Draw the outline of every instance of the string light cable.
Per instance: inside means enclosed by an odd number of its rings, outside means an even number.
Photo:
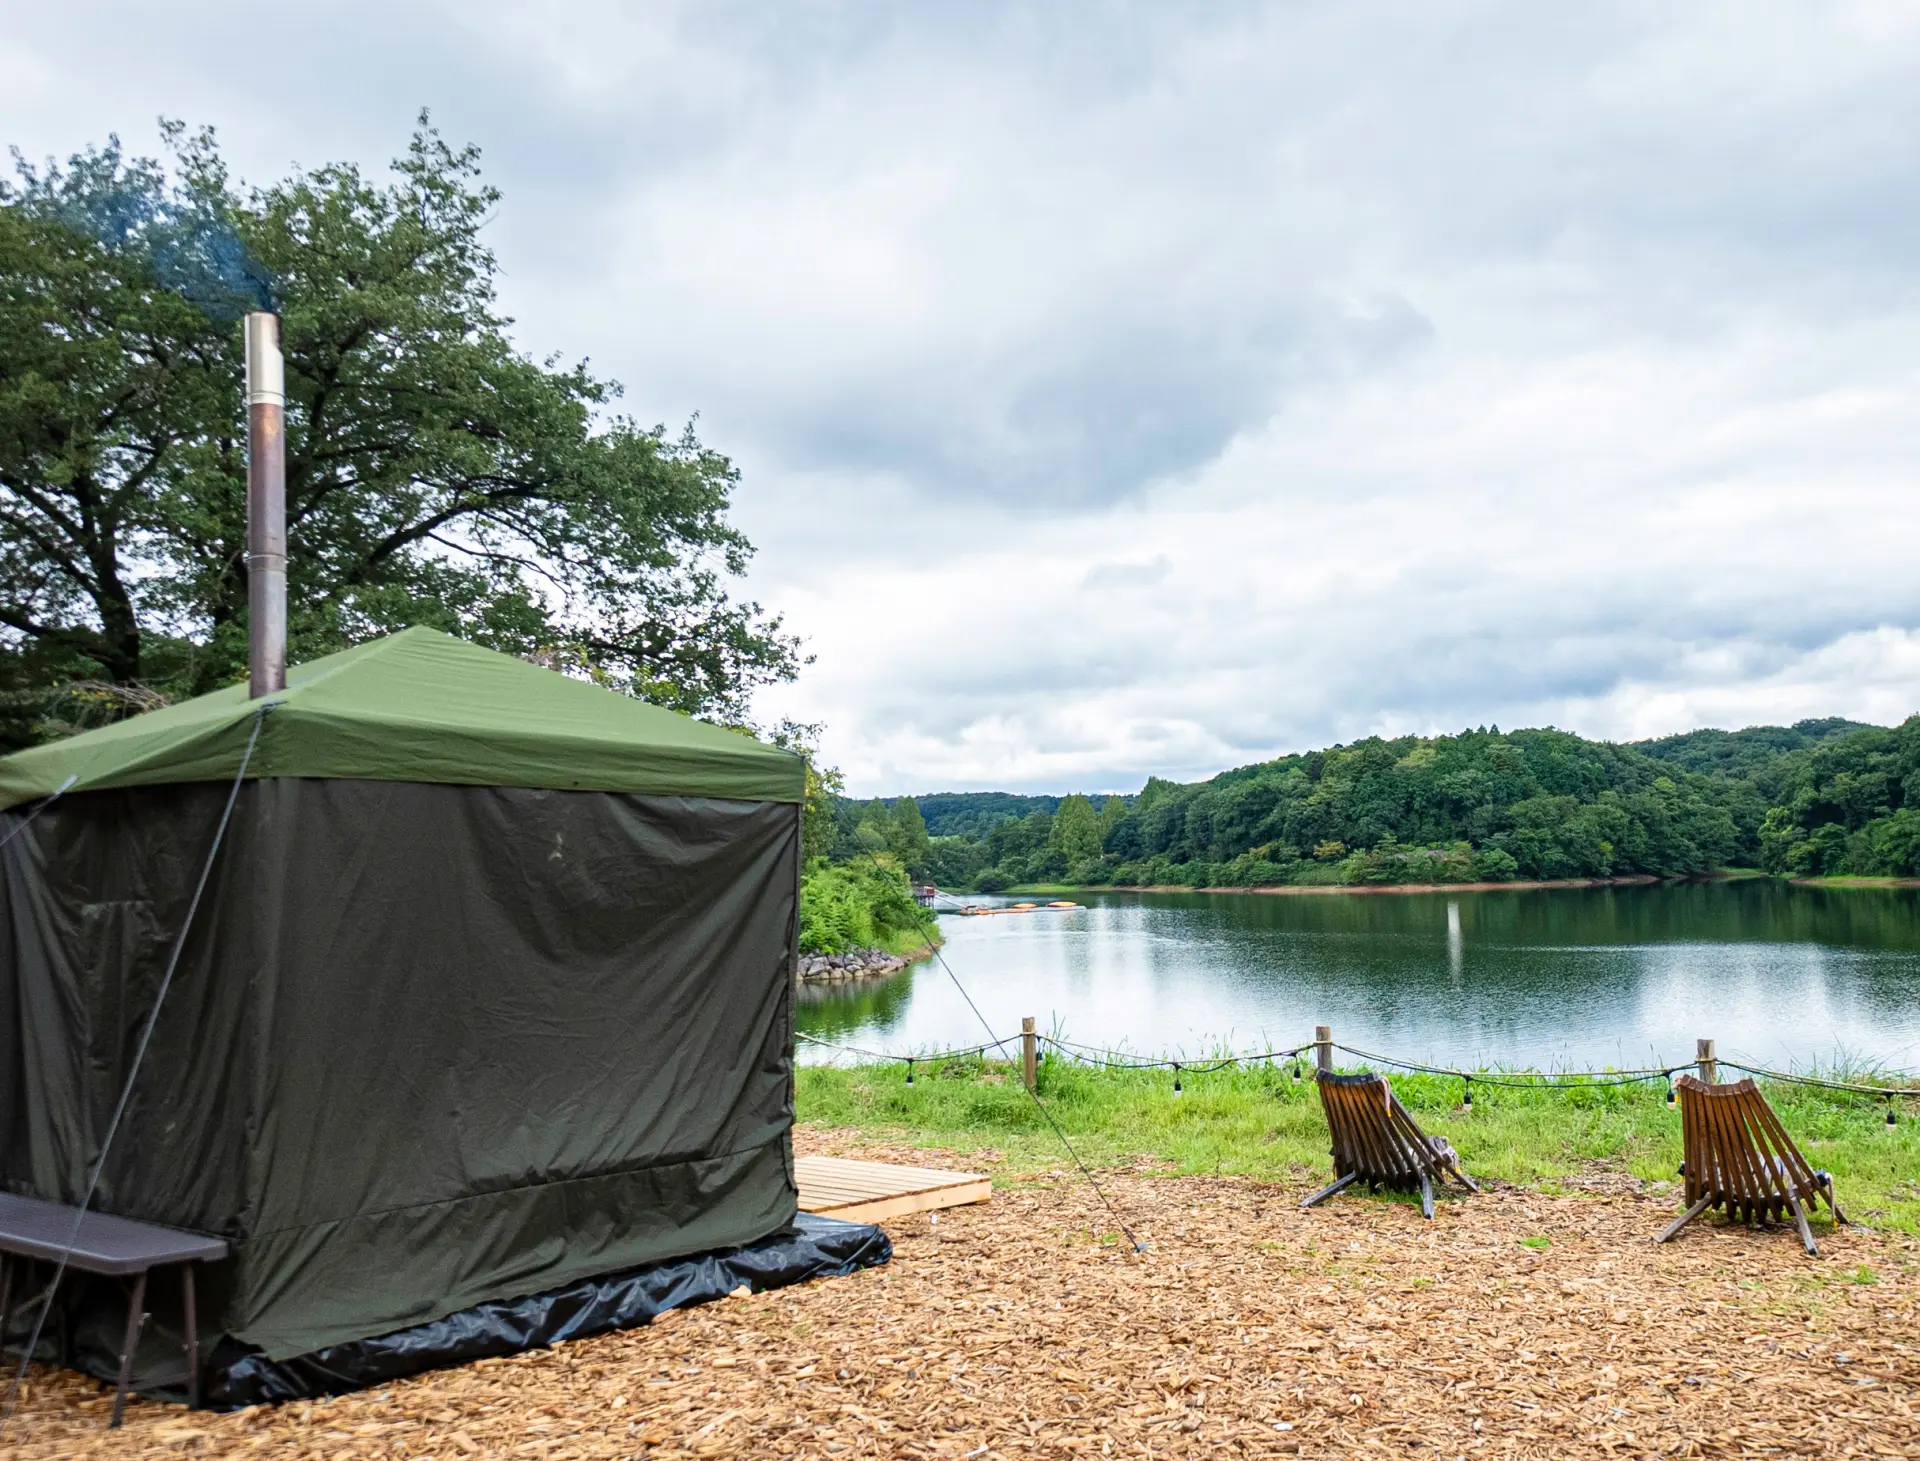
[[[895,1054],[836,1043],[796,1030],[796,1038],[816,1046],[862,1057],[866,1059],[889,1064],[906,1063],[936,1063],[948,1060],[969,1058],[981,1055],[990,1050],[1001,1050],[1019,1040],[1020,1036],[1010,1036],[972,1047],[941,1052],[916,1052],[909,1054]]]
[[[1137,1070],[1177,1068],[1187,1074],[1208,1074],[1238,1066],[1294,1059],[1311,1046],[1232,1055],[1205,1060],[1140,1057],[1078,1044],[1049,1036],[1038,1036],[1040,1041],[1057,1049],[1065,1058],[1084,1064],[1113,1069],[1133,1069]]]
[[[1719,1064],[1760,1078],[1791,1084],[1883,1097],[1891,1101],[1897,1097],[1920,1098],[1920,1086],[1879,1086],[1812,1076],[1799,1075],[1746,1064],[1721,1058]]]
[[[1536,1077],[1512,1078],[1400,1060],[1337,1043],[1334,1047],[1367,1062],[1387,1065],[1410,1072],[1452,1077],[1470,1083],[1517,1089],[1587,1089],[1629,1085],[1655,1080],[1669,1080],[1674,1073],[1690,1068],[1685,1065],[1662,1068],[1568,1072]]]

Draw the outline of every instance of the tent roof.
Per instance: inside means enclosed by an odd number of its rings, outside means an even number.
[[[271,703],[248,777],[307,777],[596,790],[796,803],[804,798],[804,762],[792,753],[429,629],[414,628],[291,668],[286,691],[258,703],[241,684],[64,740],[0,758],[0,808],[58,791],[71,776],[73,791],[229,779],[237,772],[259,704]]]

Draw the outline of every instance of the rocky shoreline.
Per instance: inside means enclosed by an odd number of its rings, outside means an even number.
[[[933,952],[934,945],[928,944],[906,954],[892,954],[876,948],[861,949],[834,955],[800,955],[797,968],[797,982],[804,984],[833,983],[889,977]]]

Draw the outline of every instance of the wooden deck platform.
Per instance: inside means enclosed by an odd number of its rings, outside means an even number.
[[[801,1156],[794,1158],[801,1210],[850,1221],[875,1222],[912,1213],[988,1201],[991,1191],[990,1179],[983,1175],[823,1156]]]

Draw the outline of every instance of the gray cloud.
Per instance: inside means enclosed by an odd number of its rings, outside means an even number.
[[[819,664],[768,706],[824,721],[856,787],[1136,785],[1149,772],[1184,775],[1368,731],[1553,718],[1599,734],[1649,733],[1717,719],[1920,708],[1912,473],[1920,432],[1920,21],[1893,7],[1228,5],[1199,10],[1119,4],[563,6],[389,4],[321,12],[99,4],[19,10],[0,67],[9,141],[61,153],[115,130],[144,141],[156,112],[215,122],[244,175],[345,156],[378,164],[426,103],[451,136],[478,141],[507,197],[493,235],[526,346],[592,357],[644,419],[686,419],[744,465],[739,515],[762,549],[751,590],[811,637]]]
[[[1138,590],[1150,588],[1161,583],[1167,578],[1171,565],[1166,555],[1158,555],[1146,561],[1098,563],[1088,570],[1082,581],[1082,586],[1090,592]]]

